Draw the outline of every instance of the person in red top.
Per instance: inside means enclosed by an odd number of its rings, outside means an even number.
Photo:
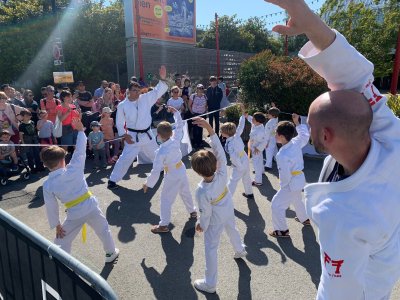
[[[62,123],[62,129],[61,144],[64,145],[71,145],[71,146],[76,144],[77,133],[78,133],[72,125],[72,119],[80,119],[80,113],[77,109],[75,105],[72,104],[72,94],[68,91],[63,90],[60,94],[60,99],[62,103],[56,107],[56,112],[58,117]]]
[[[54,87],[50,85],[46,87],[46,98],[41,99],[40,102],[40,109],[43,110],[47,111],[48,115],[48,120],[49,120],[55,124],[57,114],[56,109],[57,106],[61,104],[59,100],[54,97]]]

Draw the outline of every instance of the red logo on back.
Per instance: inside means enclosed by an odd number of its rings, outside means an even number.
[[[327,269],[329,276],[334,277],[341,277],[340,269],[344,262],[344,260],[332,260],[329,255],[325,252],[324,253],[324,264],[326,269]],[[328,270],[327,265],[332,267],[334,267],[329,269],[334,270],[334,274],[329,273],[330,270]]]

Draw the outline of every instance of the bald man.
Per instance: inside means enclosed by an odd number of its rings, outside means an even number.
[[[273,30],[283,34],[293,35],[305,33],[310,41],[301,50],[299,54],[315,71],[325,78],[331,91],[320,96],[310,106],[308,120],[311,130],[311,137],[317,150],[330,155],[325,159],[318,183],[310,184],[305,187],[306,209],[308,215],[317,227],[321,253],[322,274],[316,299],[389,299],[392,288],[400,276],[400,188],[399,184],[400,172],[400,121],[395,117],[386,104],[387,99],[373,86],[373,65],[352,47],[341,34],[329,28],[307,7],[303,0],[269,0],[287,10],[291,18],[287,26],[276,26]]]

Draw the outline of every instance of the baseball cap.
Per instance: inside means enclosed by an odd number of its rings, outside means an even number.
[[[103,107],[102,112],[103,113],[111,113],[112,111],[110,107]]]
[[[100,127],[101,126],[100,122],[96,121],[92,121],[90,124],[91,127]]]
[[[205,87],[201,84],[199,84],[195,87],[199,88],[203,88]]]

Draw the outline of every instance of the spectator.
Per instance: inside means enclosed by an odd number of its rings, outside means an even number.
[[[138,80],[136,76],[131,76],[130,81],[131,82],[138,82]]]
[[[220,107],[223,108],[228,107],[230,103],[227,97],[227,91],[226,84],[224,82],[224,78],[221,76],[219,76],[218,79],[218,86],[221,90],[223,94]]]
[[[31,119],[32,115],[30,111],[22,111],[21,114],[22,118],[22,122],[19,126],[19,131],[20,139],[22,144],[38,144],[39,142],[34,122]],[[34,173],[39,172],[45,170],[41,162],[39,152],[40,147],[32,146],[27,146],[22,148],[23,153],[26,155],[31,172]]]
[[[94,98],[94,102],[95,101],[99,98],[104,94],[104,89],[108,87],[108,82],[105,80],[104,79],[101,83],[101,86],[95,90],[93,98]]]
[[[19,141],[19,134],[18,129],[19,125],[19,121],[16,117],[24,110],[22,107],[16,106],[7,102],[8,98],[4,92],[0,92],[0,128],[3,130],[7,130],[11,137],[11,141],[18,145]]]
[[[92,98],[92,94],[88,91],[85,90],[85,85],[83,81],[79,81],[77,87],[77,91],[75,91],[74,98],[76,98],[79,106],[82,113],[87,112],[92,110],[92,107],[94,102]]]
[[[10,139],[11,135],[9,131],[5,129],[3,129],[0,134],[0,143],[3,144],[7,144],[7,146],[0,146],[0,163],[3,163],[8,164],[10,160],[11,162],[11,171],[18,171],[18,160],[14,144]]]
[[[209,80],[210,85],[207,89],[206,94],[207,99],[208,111],[220,110],[221,106],[221,101],[223,97],[223,93],[221,89],[217,86],[217,79],[215,76],[211,76]],[[219,111],[210,114],[209,117],[209,122],[212,128],[213,127],[215,131],[218,135],[219,131]],[[215,128],[213,125],[215,120]]]
[[[48,116],[47,112],[43,110],[39,112],[39,120],[37,124],[38,135],[40,144],[49,144],[51,145],[56,143],[56,141],[53,135],[54,124],[49,120],[48,121]]]
[[[163,104],[161,99],[160,97],[152,107],[151,110],[152,121],[152,125],[155,129],[159,123],[163,121],[169,121],[167,122],[173,123],[173,114],[169,113],[165,104]]]
[[[36,125],[38,121],[38,111],[39,107],[38,103],[34,100],[34,96],[32,91],[28,89],[26,89],[23,94],[23,99],[24,97],[23,103],[24,107],[29,111],[31,112],[32,116],[32,120],[34,123]]]
[[[23,102],[19,99],[18,94],[14,88],[10,86],[5,90],[5,92],[9,99],[8,98],[9,103],[20,107],[24,107],[24,106]]]
[[[93,151],[94,157],[94,169],[99,169],[100,167],[100,161],[98,160],[101,160],[101,167],[105,169],[107,167],[106,160],[106,153],[105,149],[104,136],[103,132],[100,131],[100,128],[101,124],[97,121],[92,121],[90,125],[90,126],[92,130],[89,134],[88,137],[89,149]]]
[[[107,87],[106,89],[105,87],[104,93],[101,97],[96,100],[93,111],[95,112],[99,112],[101,113],[104,107],[108,107],[112,110],[114,109],[113,96],[114,96],[113,93],[112,89]]]
[[[44,98],[40,100],[40,106],[41,110],[46,110],[48,114],[48,119],[54,123],[52,124],[55,124],[56,116],[57,116],[56,107],[61,104],[60,100],[56,99],[54,96],[54,87],[50,85],[46,87],[46,98]]]
[[[178,86],[173,86],[171,89],[171,93],[172,97],[167,101],[167,105],[170,106],[174,107],[176,110],[182,114],[185,110],[185,106],[184,101],[180,96],[180,90]]]
[[[117,104],[117,102],[122,101],[125,99],[125,94],[121,89],[120,84],[115,84],[114,97],[114,104]]]
[[[110,108],[105,106],[102,110],[101,120],[100,118],[101,129],[104,135],[104,140],[106,143],[105,145],[106,157],[109,164],[115,163],[118,159],[120,144],[119,140],[113,140],[117,137],[114,130],[115,126],[114,119],[110,117],[112,112]],[[112,146],[113,150],[113,154],[111,157],[110,152],[110,146]],[[111,141],[112,139],[112,142],[108,142]]]
[[[45,87],[41,87],[41,99],[48,97],[47,96],[47,88]]]
[[[62,91],[60,94],[61,104],[57,106],[56,110],[58,117],[62,123],[62,129],[61,144],[66,145],[75,145],[77,137],[78,131],[73,128],[72,124],[72,120],[76,118],[80,118],[79,111],[76,110],[76,106],[72,104],[72,94],[68,91]],[[68,147],[63,147],[66,148]]]
[[[198,84],[196,88],[196,93],[195,93],[190,96],[189,105],[189,109],[193,117],[194,116],[198,116],[203,114],[207,112],[208,107],[207,106],[207,98],[204,93],[204,87],[202,84]],[[201,147],[203,135],[203,128],[197,125],[193,125],[193,148],[197,148]],[[207,118],[204,115],[203,118]]]

